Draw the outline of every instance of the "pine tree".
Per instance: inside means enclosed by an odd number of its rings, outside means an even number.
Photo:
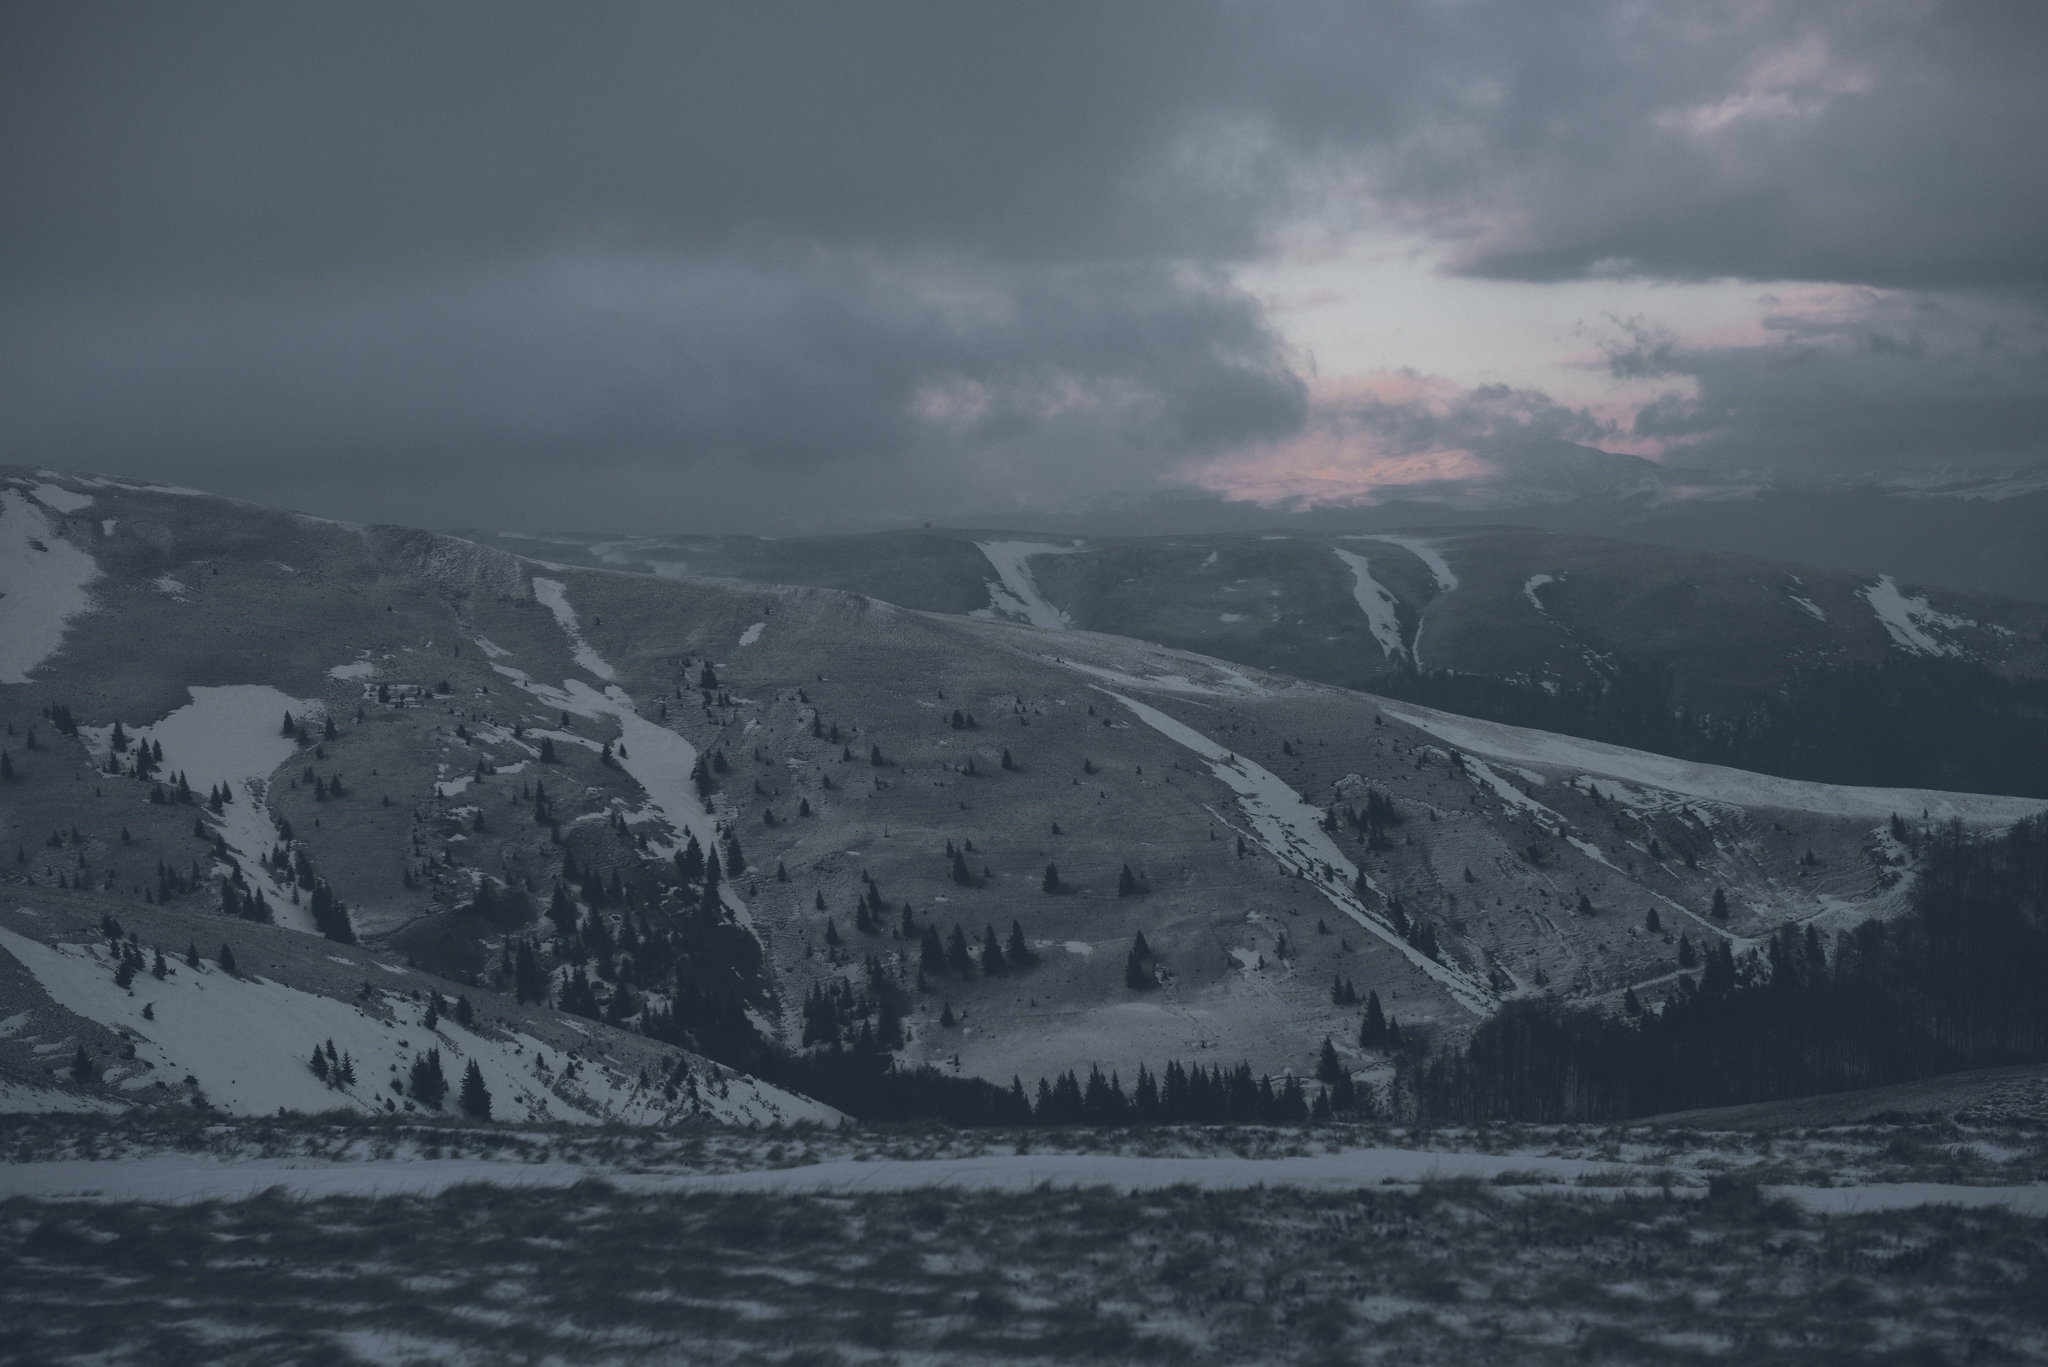
[[[465,1028],[471,1028],[474,1024],[474,1011],[472,1005],[466,995],[458,995],[455,1004],[454,1015],[458,1024]]]
[[[1122,867],[1119,878],[1118,893],[1119,897],[1128,897],[1134,895],[1138,890],[1138,882],[1129,865],[1125,863]]]
[[[87,1084],[96,1078],[96,1069],[84,1045],[81,1043],[77,1049],[70,1070],[74,1081]]]
[[[1361,1047],[1371,1049],[1384,1048],[1387,1042],[1388,1026],[1376,989],[1368,992],[1366,1008],[1361,1024],[1358,1040]]]
[[[1007,972],[1003,949],[991,925],[986,928],[980,955],[980,966],[985,976],[1000,976]]]
[[[1014,920],[1007,944],[1006,953],[1012,967],[1023,968],[1032,963],[1035,957],[1022,931],[1020,922]]]
[[[964,859],[964,854],[958,850],[954,850],[951,875],[953,881],[957,884],[965,886],[973,883],[973,877]]]
[[[1046,867],[1042,881],[1042,890],[1048,894],[1056,894],[1060,891],[1061,885],[1056,865],[1049,863]]]
[[[1687,933],[1682,932],[1678,944],[1678,962],[1680,967],[1688,969],[1696,966],[1697,960],[1694,948]]]
[[[948,968],[962,977],[971,977],[975,971],[971,954],[962,929],[956,924],[947,942],[946,951],[946,960]]]
[[[1647,909],[1645,919],[1645,929],[1651,933],[1661,933],[1661,921],[1657,909],[1653,906]]]
[[[199,967],[200,959],[196,946],[196,942],[188,942],[188,948],[185,958],[186,965],[195,970]]]
[[[231,949],[227,944],[223,943],[217,956],[217,963],[220,970],[230,975],[234,975],[238,972],[235,957]]]
[[[413,1097],[429,1108],[439,1110],[447,1092],[447,1083],[443,1073],[438,1048],[431,1048],[416,1057],[410,1069],[408,1090]]]
[[[1317,1073],[1318,1079],[1327,1085],[1334,1086],[1344,1070],[1331,1038],[1326,1035],[1318,1062]]]
[[[466,1069],[460,1089],[459,1104],[463,1114],[473,1119],[487,1120],[491,1118],[491,1096],[485,1085],[479,1064],[473,1058]]]
[[[1716,887],[1713,895],[1710,913],[1713,918],[1717,920],[1726,921],[1729,916],[1729,908],[1724,888]]]

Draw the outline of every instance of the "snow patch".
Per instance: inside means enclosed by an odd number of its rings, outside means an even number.
[[[1369,629],[1386,657],[1394,659],[1404,658],[1409,654],[1403,641],[1397,614],[1395,597],[1370,574],[1368,558],[1340,548],[1333,548],[1335,554],[1351,571],[1354,579],[1353,596],[1367,618]]]
[[[1525,597],[1537,611],[1547,614],[1548,610],[1537,595],[1537,588],[1559,581],[1553,576],[1548,574],[1537,574],[1529,577],[1523,586],[1522,591]]]
[[[13,490],[0,491],[0,684],[23,683],[61,647],[70,619],[93,606],[87,586],[100,576],[94,557],[60,536],[43,509]]]
[[[567,597],[566,585],[560,581],[535,577],[532,582],[536,599],[550,610],[570,643],[573,657],[577,664],[593,675],[608,682],[614,682],[617,676],[611,666],[584,642],[579,628],[577,616]]]
[[[32,486],[29,491],[36,500],[63,514],[75,513],[93,504],[94,496],[76,492],[51,483],[43,482]]]
[[[376,665],[368,659],[363,659],[354,662],[333,667],[327,671],[328,677],[338,680],[360,679],[372,677],[376,672]]]
[[[1935,629],[1950,630],[1977,625],[1974,621],[1934,610],[1925,596],[1908,597],[1901,592],[1889,575],[1882,575],[1876,584],[1864,587],[1860,592],[1873,609],[1895,645],[1910,652],[1935,656],[1960,656],[1964,653],[1960,646],[1938,640],[1930,632]]]
[[[746,628],[741,635],[738,641],[738,646],[742,648],[752,645],[759,641],[766,626],[767,622],[757,622]]]
[[[282,734],[282,720],[288,712],[302,721],[323,709],[321,701],[294,699],[268,684],[189,688],[192,702],[134,733],[137,741],[163,745],[163,774],[181,772],[201,796],[218,784],[229,789],[233,798],[217,817],[207,813],[236,861],[251,891],[263,893],[281,927],[314,932],[309,908],[291,905],[289,892],[273,880],[261,860],[278,842],[277,828],[266,807],[268,779],[299,752],[296,741]],[[81,733],[92,732],[100,748],[106,744],[101,728],[81,728]]]
[[[989,583],[991,606],[994,612],[1050,630],[1067,630],[1072,624],[1069,616],[1042,597],[1029,570],[1028,561],[1032,556],[1046,554],[1073,554],[1079,547],[1031,541],[975,542],[997,573],[998,579]]]
[[[1819,622],[1827,622],[1827,617],[1823,609],[1809,599],[1798,595],[1788,595],[1793,603]]]
[[[181,602],[189,601],[189,588],[175,577],[165,574],[152,581],[153,588]]]

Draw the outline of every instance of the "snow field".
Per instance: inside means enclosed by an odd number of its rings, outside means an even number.
[[[90,610],[93,602],[86,587],[99,577],[99,567],[92,556],[59,535],[44,509],[12,489],[0,490],[0,684],[23,683],[61,647],[70,618]]]

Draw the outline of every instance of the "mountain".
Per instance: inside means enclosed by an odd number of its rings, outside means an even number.
[[[557,562],[845,589],[928,611],[986,615],[1133,637],[1326,683],[1363,688],[1468,713],[1692,758],[1814,780],[2048,795],[2048,606],[1737,555],[1498,526],[1451,529],[1047,539],[1018,533],[926,530],[823,539],[478,537]]]
[[[1324,629],[1380,659],[1491,648],[1462,612],[1524,614],[1529,635],[1591,631],[1602,610],[1573,595],[1632,573],[1574,542],[1550,566],[1563,591],[1527,581],[1528,532],[1487,533],[1476,549],[1379,540],[1238,538],[1050,553],[959,534],[823,541],[795,549],[834,574],[926,588],[933,612],[833,588],[582,568],[414,529],[347,525],[104,476],[0,470],[0,852],[13,906],[1,944],[39,1046],[0,1048],[0,1067],[42,1090],[71,1015],[125,1034],[159,1076],[185,1061],[139,1009],[175,987],[185,1004],[234,1002],[212,946],[232,939],[245,972],[326,1004],[259,993],[269,1015],[215,1016],[220,1031],[299,1012],[324,1023],[372,983],[362,1009],[412,1041],[426,993],[466,994],[522,1068],[535,1040],[610,1056],[612,1105],[645,1104],[661,1078],[752,1073],[756,1111],[882,1058],[994,1084],[1192,1059],[1307,1075],[1326,1035],[1366,1080],[1392,1077],[1387,1048],[1359,1038],[1364,999],[1374,995],[1411,1043],[1461,1038],[1506,1000],[1542,993],[1593,1003],[1662,996],[1709,945],[1750,946],[1787,919],[1830,930],[1899,911],[1922,832],[1949,819],[1995,827],[2042,808],[2038,800],[1779,779],[1465,716],[1090,626],[1187,622],[1190,641],[1230,641],[1224,610],[1277,618],[1303,658]],[[1844,635],[1968,648],[2013,669],[2033,645],[1960,618],[1958,601],[1807,577],[1806,596]],[[195,943],[208,966],[111,992],[103,915],[172,956]],[[1799,589],[1773,567],[1741,590],[1776,602]],[[90,1095],[148,1099],[132,1073]]]

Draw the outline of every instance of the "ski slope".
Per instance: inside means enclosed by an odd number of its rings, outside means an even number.
[[[87,588],[101,573],[93,557],[61,536],[43,508],[13,489],[0,490],[0,684],[23,683],[61,647],[70,619],[91,609],[92,600]]]
[[[1403,642],[1393,594],[1375,580],[1371,573],[1367,557],[1339,548],[1333,548],[1335,554],[1350,570],[1353,576],[1353,596],[1367,619],[1369,629],[1386,657],[1391,660],[1406,658],[1409,652]]]
[[[1104,691],[1150,727],[1208,761],[1211,773],[1235,792],[1255,839],[1280,863],[1312,885],[1352,921],[1389,944],[1469,1010],[1482,1015],[1492,1009],[1491,993],[1465,974],[1429,958],[1407,943],[1388,922],[1366,909],[1355,890],[1361,874],[1321,826],[1323,813],[1303,800],[1285,781],[1256,763],[1227,749],[1190,727],[1144,704],[1104,687]],[[1367,874],[1364,885],[1379,894],[1379,887]]]
[[[1499,762],[1546,767],[1624,782],[1681,796],[1745,807],[1764,807],[1883,822],[1893,813],[1916,816],[1924,810],[1933,821],[1956,819],[1978,826],[2009,824],[2048,809],[2048,800],[1903,788],[1856,787],[1787,779],[1645,752],[1576,737],[1478,720],[1390,699],[1379,704],[1382,713],[1417,727],[1456,749]]]
[[[1050,630],[1068,630],[1073,625],[1068,615],[1045,599],[1039,591],[1029,569],[1028,560],[1035,555],[1075,553],[1078,547],[1051,543],[1004,541],[975,543],[999,576],[989,584],[992,611]]]

